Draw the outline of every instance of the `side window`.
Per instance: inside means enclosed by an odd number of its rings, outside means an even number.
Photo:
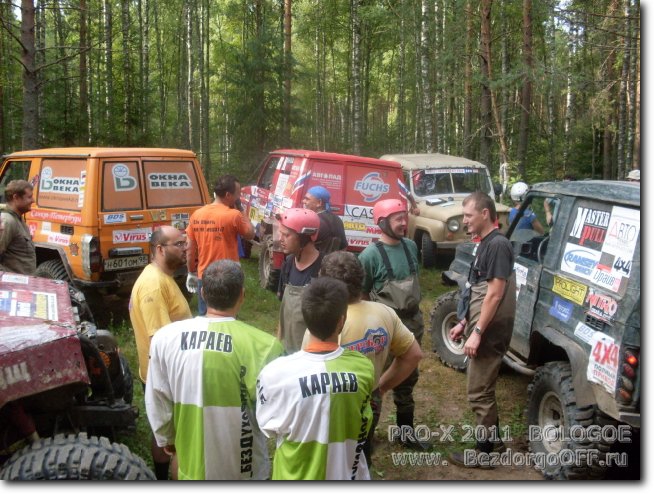
[[[2,173],[0,180],[0,203],[5,203],[5,191],[7,184],[13,180],[20,180],[18,179],[28,180],[29,171],[31,163],[30,161],[9,161],[6,165]]]
[[[108,212],[112,211],[143,210],[141,195],[141,188],[140,179],[138,171],[138,162],[132,161],[110,162],[108,161],[103,163],[102,174],[102,211]]]
[[[84,200],[86,183],[86,159],[44,159],[41,167],[37,198],[37,206],[49,208],[78,211],[82,209]]]
[[[257,185],[262,188],[269,190],[271,189],[273,179],[275,171],[282,157],[271,157],[266,166],[265,170],[259,181]]]
[[[530,259],[541,263],[546,252],[549,241],[548,235],[549,229],[546,225],[545,214],[542,197],[532,196],[526,199],[525,203],[516,205],[511,210],[509,214],[509,221],[513,229],[510,238],[516,257],[520,257]]]
[[[192,161],[149,161],[143,160],[143,167],[147,209],[189,206],[200,206],[204,205],[198,177]]]

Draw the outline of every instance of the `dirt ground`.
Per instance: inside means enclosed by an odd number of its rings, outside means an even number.
[[[474,421],[465,397],[465,374],[443,366],[431,349],[427,334],[422,345],[425,356],[420,365],[420,379],[413,393],[416,403],[415,426],[423,425],[421,433],[431,432],[432,444],[427,453],[433,453],[434,462],[440,454],[440,465],[412,465],[408,460],[404,465],[394,464],[393,454],[414,452],[389,439],[388,426],[395,425],[395,408],[391,392],[385,396],[380,421],[376,430],[371,476],[377,480],[543,480],[543,476],[531,466],[499,466],[493,469],[463,468],[448,463],[448,453],[474,447],[474,443],[461,441]],[[498,383],[498,394],[501,434],[507,447],[514,452],[526,453],[528,449],[523,427],[522,414],[526,401],[529,378],[503,368]],[[451,438],[442,432],[451,430]]]

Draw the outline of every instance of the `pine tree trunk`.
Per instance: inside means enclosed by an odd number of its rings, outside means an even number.
[[[105,69],[104,76],[105,98],[105,126],[104,133],[105,137],[111,140],[114,138],[113,132],[114,126],[114,119],[113,115],[114,111],[113,66],[113,37],[112,32],[113,28],[112,9],[111,0],[104,0],[104,41]]]
[[[284,43],[283,47],[284,67],[284,86],[283,97],[282,120],[282,144],[286,147],[290,147],[291,127],[291,101],[292,79],[292,53],[291,49],[292,35],[292,0],[284,0]]]
[[[39,126],[38,117],[38,92],[37,75],[35,65],[35,10],[33,0],[21,0],[21,41],[22,47],[21,58],[21,62],[23,66],[23,111],[22,134],[22,149],[34,149],[39,147],[38,130]]]
[[[89,125],[91,121],[90,116],[89,97],[87,81],[88,77],[88,72],[87,67],[89,44],[88,33],[88,21],[87,0],[80,0],[80,21],[79,25],[80,47],[79,70],[79,100],[77,124],[78,140],[84,144],[88,144],[90,133]]]
[[[473,159],[473,146],[472,123],[473,119],[472,82],[472,68],[473,46],[473,19],[472,4],[471,0],[467,0],[465,8],[465,21],[466,25],[465,36],[465,50],[464,73],[464,105],[463,128],[463,152],[465,158]]]
[[[492,0],[482,0],[480,9],[481,17],[480,63],[481,79],[481,101],[480,108],[481,120],[480,157],[480,161],[490,167],[491,162],[492,128],[492,115],[491,100],[490,77],[490,61],[487,56],[490,52],[490,32],[491,22],[490,18],[491,14]]]
[[[133,84],[133,75],[130,50],[131,43],[131,39],[129,31],[130,25],[129,0],[121,0],[121,23],[122,45],[122,66],[124,85],[122,122],[123,126],[123,141],[130,145],[134,136],[132,127],[131,114],[133,106],[133,95],[134,91]]]
[[[427,153],[435,152],[433,143],[434,135],[432,121],[433,123],[433,98],[430,79],[431,71],[430,27],[432,23],[431,17],[432,5],[430,0],[422,0],[422,10],[420,34],[421,38],[420,48],[421,57],[420,61],[421,67],[422,96],[423,106],[422,120],[424,136],[424,143],[423,147]]]
[[[526,155],[528,147],[529,137],[529,123],[531,111],[533,62],[532,39],[533,39],[531,18],[532,4],[532,0],[523,0],[523,59],[524,67],[523,84],[521,96],[521,115],[517,157],[519,165],[520,176],[525,180],[527,179],[526,166]]]
[[[351,72],[352,82],[352,104],[353,126],[353,136],[352,145],[353,153],[357,155],[361,154],[362,136],[362,98],[361,75],[361,24],[359,14],[360,0],[351,0],[352,50]]]

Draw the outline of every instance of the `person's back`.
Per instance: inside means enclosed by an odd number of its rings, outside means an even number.
[[[254,399],[257,374],[264,364],[279,356],[283,351],[278,341],[272,336],[232,317],[199,317],[170,324],[158,332],[152,340],[149,385],[153,387],[153,400],[161,390],[159,386],[167,388],[173,407],[175,427],[174,442],[177,451],[179,467],[178,479],[212,480],[267,479],[270,469],[266,440],[256,424]],[[155,435],[167,437],[166,429],[155,431]]]
[[[256,387],[257,376],[263,367],[283,353],[282,345],[272,336],[234,318],[243,301],[243,273],[238,263],[230,260],[222,260],[211,264],[206,270],[202,282],[208,306],[207,316],[173,323],[161,329],[152,339],[146,401],[147,414],[159,446],[175,448],[178,460],[180,479],[213,480],[267,479],[270,471],[266,440],[257,426],[255,417]]]
[[[338,334],[342,328],[347,308],[347,289],[342,282],[322,276],[308,286],[302,297],[302,310],[311,335],[306,348],[289,356],[279,358],[266,366],[259,376],[257,387],[257,419],[260,427],[267,436],[277,436],[277,449],[275,453],[272,478],[278,480],[368,480],[370,476],[363,447],[372,423],[372,412],[369,403],[374,384],[374,372],[372,363],[360,353],[338,347]]]

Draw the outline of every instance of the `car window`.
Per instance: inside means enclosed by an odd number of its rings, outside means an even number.
[[[202,193],[199,180],[196,173],[196,169],[192,161],[148,161],[144,160],[143,164],[146,198],[146,205],[147,209],[189,206],[203,206]]]
[[[86,159],[43,159],[42,164],[36,201],[39,207],[78,211],[82,209],[85,194],[86,182]]]
[[[549,239],[547,240],[549,229],[545,220],[545,214],[542,197],[530,196],[525,201],[526,205],[525,209],[520,212],[520,206],[513,207],[509,214],[509,221],[513,229],[510,238],[516,256],[539,262],[543,262],[544,256],[547,250]],[[542,242],[547,239],[546,243]]]
[[[28,159],[27,161],[9,161],[3,171],[2,176],[0,179],[0,203],[5,203],[5,191],[7,184],[13,180],[20,180],[18,179],[28,180],[29,171],[31,163]]]
[[[266,166],[265,170],[258,183],[258,186],[268,190],[271,188],[274,175],[281,157],[271,157],[268,162]]]
[[[138,171],[138,161],[107,161],[103,163],[102,211],[108,212],[113,211],[118,211],[139,210],[143,209],[142,203],[140,177]]]

